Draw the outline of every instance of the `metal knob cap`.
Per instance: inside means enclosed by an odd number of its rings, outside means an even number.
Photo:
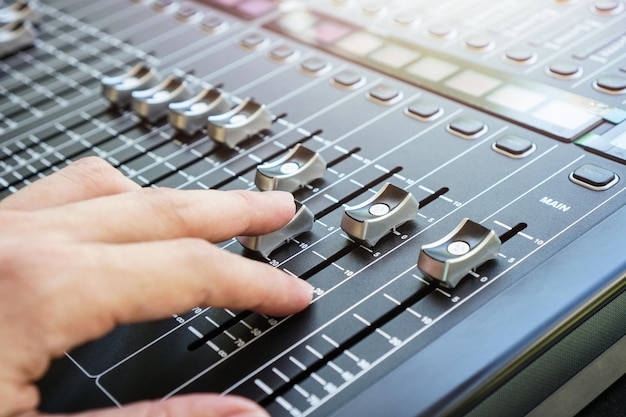
[[[302,186],[309,183],[314,180],[323,177],[326,170],[326,163],[318,153],[305,147],[298,143],[284,156],[274,161],[259,165],[256,172],[255,181],[256,186],[261,190],[265,191],[272,190],[279,190],[293,192]]]
[[[456,287],[463,277],[471,271],[488,260],[496,258],[501,246],[501,241],[494,231],[465,218],[452,232],[438,241],[422,246],[419,256],[417,266],[427,276],[439,281],[441,285],[450,288]]]
[[[267,257],[275,250],[291,239],[301,234],[311,230],[314,222],[314,215],[307,207],[296,201],[296,212],[294,216],[288,224],[282,228],[274,232],[259,236],[239,236],[237,239],[241,245],[250,250],[260,253],[262,256]]]
[[[191,135],[195,134],[206,126],[208,117],[212,115],[222,114],[230,109],[230,105],[224,94],[219,90],[215,88],[205,88],[202,92],[187,100],[179,102],[170,103],[168,111],[168,120],[171,125],[177,129]]]
[[[257,102],[250,98],[247,98],[234,108],[229,111],[219,115],[211,116],[208,118],[207,129],[209,137],[217,142],[222,143],[232,149],[245,139],[271,127],[272,118],[265,106]]]
[[[101,81],[103,96],[113,104],[123,108],[131,103],[132,92],[147,89],[153,86],[159,82],[160,78],[156,71],[143,63],[139,63],[126,73],[116,76],[108,77],[104,77]]]
[[[356,206],[346,208],[341,223],[342,229],[353,238],[369,246],[373,246],[383,237],[395,228],[408,221],[415,219],[420,205],[411,194],[387,182],[381,190],[368,200]]]
[[[173,76],[169,76],[162,82],[148,89],[133,91],[131,106],[133,111],[139,116],[151,122],[153,122],[167,115],[169,104],[178,101],[188,99],[191,95],[187,84],[183,79]]]

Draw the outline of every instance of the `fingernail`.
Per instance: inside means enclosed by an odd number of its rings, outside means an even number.
[[[301,287],[303,292],[304,292],[309,296],[309,300],[311,300],[313,296],[313,292],[314,288],[311,284],[304,280],[300,278],[293,278],[298,281],[298,285]]]
[[[292,194],[288,192],[284,191],[281,191],[274,190],[270,191],[266,191],[262,192],[263,195],[278,200],[288,201],[293,202],[294,198]]]

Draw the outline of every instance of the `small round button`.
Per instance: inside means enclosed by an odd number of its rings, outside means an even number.
[[[550,75],[556,78],[571,79],[580,77],[583,71],[581,67],[577,64],[573,62],[569,61],[559,61],[551,64],[547,67],[546,72]]]
[[[467,243],[463,241],[454,241],[448,245],[447,249],[450,254],[457,256],[461,256],[467,254],[471,249],[470,245]]]
[[[594,81],[593,86],[595,89],[609,94],[622,94],[626,93],[626,78],[620,76],[614,75],[609,75],[598,78]]]
[[[283,164],[280,168],[280,172],[283,174],[292,174],[298,171],[300,168],[299,164],[295,162],[288,162]]]
[[[438,23],[428,28],[428,34],[432,37],[440,39],[450,38],[454,36],[456,32],[454,27],[452,25],[445,23]]]
[[[519,48],[521,49],[514,49],[507,51],[504,55],[507,61],[515,64],[522,65],[528,65],[534,63],[537,59],[537,54],[531,50],[525,49]]]
[[[369,210],[369,213],[375,216],[383,216],[389,213],[390,209],[390,208],[387,204],[379,203],[371,206]]]
[[[598,14],[616,14],[622,11],[624,6],[622,2],[618,0],[597,0],[592,6],[592,11]]]
[[[478,35],[476,36],[470,37],[465,40],[465,46],[469,49],[476,52],[483,52],[488,51],[494,48],[495,42],[491,39],[487,37]]]

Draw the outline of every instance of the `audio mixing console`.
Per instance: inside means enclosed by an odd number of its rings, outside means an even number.
[[[268,235],[236,238],[219,244],[225,249],[272,265],[310,282],[315,288],[314,302],[303,312],[286,318],[202,306],[165,320],[117,327],[111,334],[73,350],[56,362],[41,383],[43,411],[67,412],[192,392],[216,392],[251,397],[275,416],[321,416],[540,415],[576,412],[594,396],[567,388],[625,349],[626,320],[626,13],[623,0],[416,0],[412,1],[318,0],[109,0],[25,0],[0,2],[0,198],[79,159],[99,155],[144,188],[287,190],[295,195],[298,213],[287,227]],[[626,371],[623,359],[610,366],[617,376],[592,379],[591,385],[604,387]]]

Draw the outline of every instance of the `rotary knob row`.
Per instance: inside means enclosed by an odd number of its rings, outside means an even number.
[[[273,119],[265,106],[250,98],[245,99],[232,108],[224,93],[217,88],[207,87],[194,96],[188,82],[178,76],[169,76],[162,80],[156,71],[143,63],[139,63],[129,71],[120,75],[102,78],[103,96],[112,104],[121,108],[128,107],[138,116],[152,124],[166,116],[169,123],[178,130],[189,135],[195,135],[204,128],[212,139],[232,149],[249,137],[270,128]]]
[[[21,0],[0,9],[0,58],[11,54],[32,46],[37,38],[37,31],[35,27],[41,20],[40,14],[33,6],[30,1]]]

